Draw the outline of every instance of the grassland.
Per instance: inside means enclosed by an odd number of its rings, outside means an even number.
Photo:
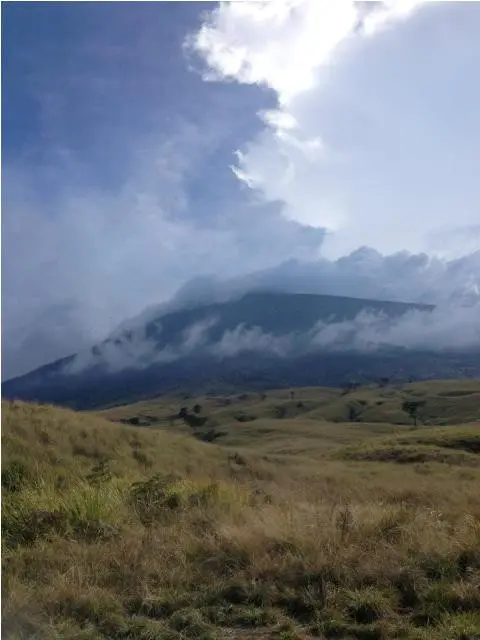
[[[285,640],[317,638],[471,640],[480,639],[480,382],[458,381],[364,388],[349,391],[313,388],[224,397],[172,397],[86,414],[13,402],[2,402],[2,627],[7,639],[215,639],[274,638]],[[418,427],[402,408],[403,401],[419,400]],[[188,410],[186,420],[177,417],[182,406]]]

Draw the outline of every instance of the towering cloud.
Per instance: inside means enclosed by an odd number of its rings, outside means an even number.
[[[269,87],[277,97],[277,108],[258,113],[265,128],[237,150],[237,161],[232,170],[262,201],[281,202],[283,214],[290,219],[329,230],[322,255],[338,257],[365,245],[387,253],[405,250],[452,257],[475,251],[480,245],[479,190],[471,169],[479,154],[467,141],[469,137],[480,135],[480,125],[473,105],[479,102],[472,85],[475,67],[480,57],[476,39],[480,13],[454,4],[410,1],[364,3],[347,0],[286,0],[282,2],[222,3],[188,43],[205,61],[204,79],[252,84]],[[466,80],[459,85],[457,81],[460,67]],[[456,86],[454,98],[450,87]]]

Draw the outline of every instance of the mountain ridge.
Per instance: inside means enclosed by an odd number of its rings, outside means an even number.
[[[366,381],[386,376],[404,380],[411,378],[476,376],[479,372],[480,356],[474,352],[454,349],[437,354],[426,348],[407,349],[398,344],[382,344],[381,337],[391,324],[410,314],[432,313],[435,307],[430,305],[304,293],[294,294],[270,291],[254,291],[227,302],[217,302],[167,313],[149,321],[143,326],[126,327],[85,352],[68,356],[4,383],[2,393],[5,397],[63,404],[77,408],[89,408],[126,399],[133,400],[174,390],[223,389],[233,386],[259,388],[320,384],[334,386],[347,384],[353,380]]]

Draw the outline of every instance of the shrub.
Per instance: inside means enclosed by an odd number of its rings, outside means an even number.
[[[4,506],[4,510],[2,520],[2,528],[3,540],[7,548],[14,548],[21,545],[29,545],[34,543],[37,539],[48,537],[53,534],[64,535],[68,529],[68,520],[65,513],[61,511],[37,510],[29,512],[25,510],[10,508]]]
[[[390,610],[390,604],[384,593],[374,588],[371,587],[347,592],[346,595],[345,609],[349,617],[359,624],[371,624],[384,616]]]
[[[192,428],[204,426],[207,421],[207,417],[187,414],[183,416],[183,419],[186,424]]]
[[[234,416],[235,420],[242,423],[248,422],[256,420],[256,416],[251,415],[249,414],[239,413]]]
[[[198,610],[192,609],[186,609],[175,612],[169,622],[171,627],[180,633],[182,638],[190,638],[208,640],[214,640],[215,636],[203,619],[201,614]]]
[[[282,419],[286,417],[287,411],[285,407],[283,406],[278,406],[274,408],[275,416],[275,417],[279,419]]]
[[[204,508],[215,503],[219,497],[219,486],[215,483],[200,485],[180,481],[175,475],[163,476],[158,474],[144,482],[138,482],[131,486],[130,500],[143,524],[147,525],[159,520],[163,520],[173,513],[193,507],[200,507]]]
[[[92,471],[86,477],[88,482],[93,485],[98,485],[107,482],[111,480],[112,476],[109,466],[108,460],[102,459],[97,464],[93,466]]]
[[[30,478],[29,470],[23,462],[18,460],[12,460],[1,472],[1,481],[2,489],[12,493],[20,491],[27,483]]]
[[[180,506],[180,500],[178,494],[172,492],[172,488],[177,480],[177,477],[173,475],[163,476],[160,474],[156,474],[146,481],[134,483],[131,488],[130,495],[130,501],[144,525],[150,524],[157,519],[168,510],[175,509]]]

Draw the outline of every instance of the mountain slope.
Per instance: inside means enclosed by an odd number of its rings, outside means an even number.
[[[96,407],[121,401],[131,401],[177,389],[188,390],[225,389],[231,387],[258,388],[287,386],[340,385],[353,381],[367,381],[377,377],[416,378],[473,376],[480,374],[478,353],[436,353],[381,345],[381,335],[391,323],[407,314],[432,312],[433,306],[306,294],[261,293],[257,292],[229,302],[206,305],[170,313],[145,323],[124,328],[87,352],[55,362],[3,384],[4,397],[65,404],[78,408]]]

